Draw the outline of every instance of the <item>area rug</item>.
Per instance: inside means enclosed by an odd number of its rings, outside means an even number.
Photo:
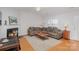
[[[55,46],[60,43],[61,43],[61,41],[53,38],[49,38],[45,40],[43,40],[37,37],[33,36],[32,37],[30,36],[26,36],[27,41],[29,42],[35,51],[46,51],[50,48]]]

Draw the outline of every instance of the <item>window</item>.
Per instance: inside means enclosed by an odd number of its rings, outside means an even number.
[[[58,24],[58,19],[48,19],[48,26],[54,26]]]

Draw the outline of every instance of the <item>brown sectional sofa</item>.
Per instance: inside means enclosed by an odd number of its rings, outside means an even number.
[[[36,32],[45,32],[49,34],[48,36],[54,38],[59,39],[63,37],[63,30],[61,30],[56,27],[41,27],[43,28],[39,27],[29,27],[28,31],[28,35],[33,36],[34,36]]]

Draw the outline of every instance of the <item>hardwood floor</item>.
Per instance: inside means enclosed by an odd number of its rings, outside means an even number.
[[[52,48],[49,48],[48,51],[79,51],[79,41],[69,40],[62,39],[62,43],[61,43],[56,46]]]
[[[21,38],[20,39],[20,43],[21,51],[34,51],[34,50],[27,40],[25,40],[27,39],[23,37]]]
[[[69,40],[61,39],[62,42],[54,47],[49,48],[48,51],[79,51],[79,41]],[[26,38],[22,37],[21,39],[20,37],[20,41],[21,51],[34,51],[34,50],[27,40]]]

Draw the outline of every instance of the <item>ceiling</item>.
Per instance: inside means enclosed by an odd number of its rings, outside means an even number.
[[[15,8],[21,11],[26,11],[30,12],[28,11],[33,12],[40,14],[42,16],[44,16],[53,15],[51,16],[55,15],[59,15],[59,14],[72,12],[79,11],[79,7],[40,7],[40,11],[37,12],[35,7],[22,7],[18,8]]]
[[[40,13],[44,15],[46,14],[47,15],[58,15],[63,13],[67,13],[72,12],[79,11],[79,8],[69,7],[51,7],[49,8],[41,8]]]
[[[63,14],[63,13],[75,12],[75,11],[79,11],[79,7],[40,7],[40,11],[38,11],[38,12],[36,11],[36,7],[14,7],[14,9],[17,9],[18,11],[27,11],[27,12],[33,12],[38,14],[42,16],[48,16],[49,15],[49,16],[59,15],[59,14]],[[6,7],[7,8],[7,7]],[[12,8],[13,8],[13,7]]]

